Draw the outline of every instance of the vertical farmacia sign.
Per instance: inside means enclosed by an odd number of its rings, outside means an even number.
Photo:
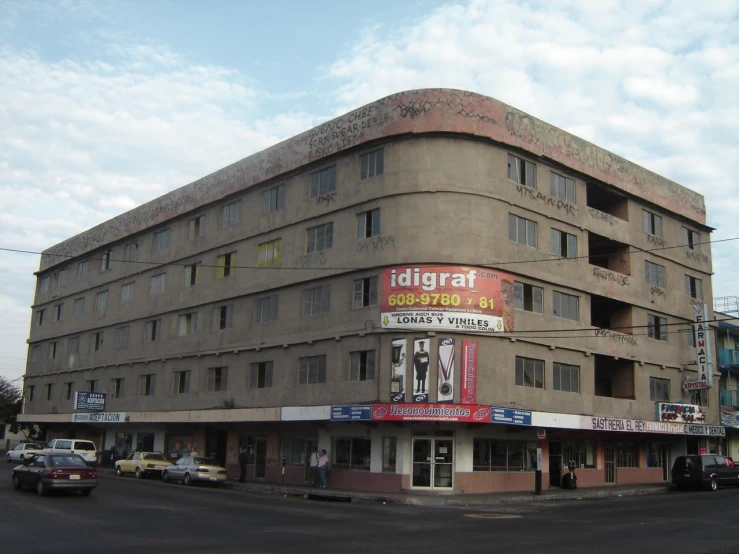
[[[472,331],[485,333],[508,332],[513,331],[513,308],[514,280],[511,275],[486,268],[465,266],[405,265],[386,268],[383,272],[383,282],[381,308],[382,327],[392,329]]]

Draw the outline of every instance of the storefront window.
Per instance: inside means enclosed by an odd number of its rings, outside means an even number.
[[[509,441],[490,439],[474,439],[473,444],[473,471],[534,471],[536,467],[536,453],[538,445],[536,442],[518,441]]]
[[[383,437],[383,464],[382,468],[383,472],[396,472],[396,437]]]
[[[593,440],[572,439],[562,440],[563,461],[568,464],[571,460],[575,462],[578,468],[596,468],[595,455],[595,444]]]
[[[615,450],[616,458],[616,467],[638,467],[639,455],[638,457],[639,450],[637,445],[633,443],[618,443]]]
[[[371,441],[371,437],[333,437],[333,443],[332,454],[333,458],[331,467],[345,469],[369,471],[370,467]]]
[[[280,436],[281,452],[281,457],[285,459],[287,466],[301,466],[305,465],[306,453],[306,439],[301,437],[287,436]]]

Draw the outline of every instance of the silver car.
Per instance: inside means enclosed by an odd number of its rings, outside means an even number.
[[[195,456],[186,456],[176,461],[175,464],[167,466],[162,473],[162,480],[166,482],[174,481],[178,481],[186,485],[194,485],[198,482],[212,483],[217,485],[226,481],[226,469],[218,464],[214,459],[205,457]]]

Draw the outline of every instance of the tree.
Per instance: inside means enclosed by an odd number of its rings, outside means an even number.
[[[21,407],[22,395],[20,389],[12,384],[12,382],[5,378],[0,376],[0,423],[15,423],[16,417],[20,412]]]

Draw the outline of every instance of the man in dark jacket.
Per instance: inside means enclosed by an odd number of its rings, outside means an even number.
[[[238,459],[239,464],[240,468],[240,473],[239,482],[244,483],[246,478],[247,454],[247,450],[245,445],[241,445],[239,452]]]

